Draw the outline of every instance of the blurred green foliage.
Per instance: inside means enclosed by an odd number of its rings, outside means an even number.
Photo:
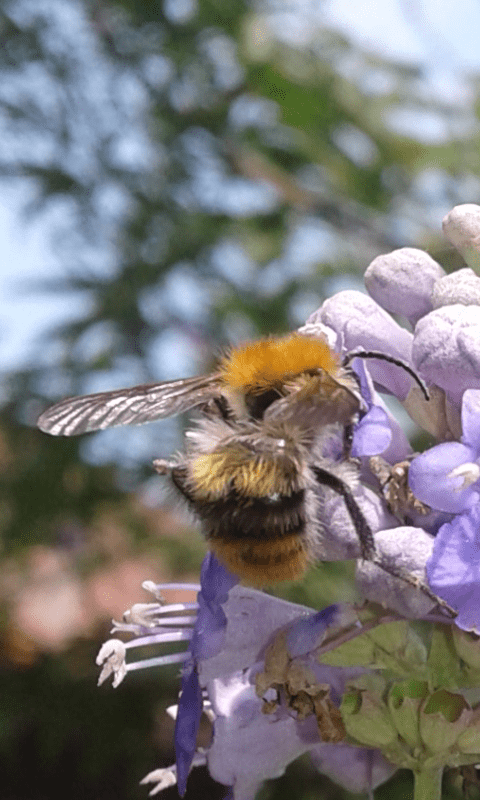
[[[125,383],[174,378],[181,340],[193,366],[207,371],[218,348],[243,337],[297,327],[341,276],[350,273],[353,284],[374,255],[402,245],[424,246],[447,265],[453,258],[430,226],[431,214],[472,198],[469,192],[478,171],[478,131],[432,145],[396,132],[388,114],[402,107],[467,121],[475,110],[455,107],[422,89],[420,69],[373,57],[317,22],[299,44],[280,28],[281,1],[212,0],[184,3],[125,0],[87,0],[37,3],[0,1],[0,175],[28,188],[27,214],[56,218],[55,249],[63,274],[30,288],[85,299],[82,314],[38,338],[29,367],[9,376],[0,429],[0,520],[3,548],[0,582],[3,628],[0,785],[7,800],[38,800],[59,795],[98,800],[147,797],[147,789],[136,786],[145,773],[172,760],[171,727],[162,709],[175,698],[176,676],[164,673],[132,678],[116,691],[95,688],[94,652],[107,633],[107,611],[92,611],[92,578],[134,562],[151,563],[166,577],[197,573],[201,557],[199,535],[170,509],[156,515],[136,490],[151,474],[152,432],[129,460],[128,443],[93,464],[79,440],[53,441],[31,427],[39,411],[56,397],[85,391],[96,373],[107,383],[120,372]],[[32,586],[41,593],[61,584],[62,569],[80,594],[83,611],[90,609],[89,624],[73,625],[55,645],[26,625],[24,611]],[[262,790],[262,798],[350,798],[302,761]],[[336,592],[351,592],[349,568],[331,564],[312,571],[304,585],[281,590],[298,601],[320,607]],[[199,771],[193,775],[186,798],[222,797],[224,792]],[[409,777],[402,774],[378,791],[378,797],[410,797]],[[433,173],[438,179],[438,195],[431,197],[421,183]],[[164,441],[178,444],[178,429],[172,428]],[[55,556],[59,572],[44,566]]]

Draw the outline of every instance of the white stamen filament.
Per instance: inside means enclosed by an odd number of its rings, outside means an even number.
[[[157,614],[164,614],[171,613],[179,611],[188,610],[198,610],[198,603],[194,602],[190,603],[179,603],[163,606],[157,606]]]
[[[201,589],[200,584],[178,583],[168,583],[156,584],[151,581],[145,581],[141,584],[143,588],[156,596],[165,590],[170,591],[194,591],[198,593]]]
[[[130,641],[125,643],[125,650],[139,647],[162,644],[168,642],[176,642],[190,640],[193,632],[189,629],[184,631],[170,632],[163,632],[158,634],[154,634],[136,638]]]
[[[480,466],[475,462],[466,462],[453,469],[448,475],[447,477],[451,479],[457,478],[461,478],[462,482],[456,491],[460,491],[467,488],[478,481],[480,477]]]
[[[160,605],[157,603],[151,603],[145,604],[137,603],[123,613],[123,618],[124,622],[138,624],[145,626],[149,626],[151,624],[148,618],[152,617],[154,619],[162,615],[168,615],[177,612],[194,610],[198,609],[198,603],[180,603],[169,605]]]
[[[196,616],[186,613],[180,616],[170,616],[175,612],[198,611],[198,603],[179,603],[163,606],[156,603],[150,604],[136,604],[124,612],[122,621],[113,620],[112,634],[119,632],[130,633],[134,635],[141,635],[147,629],[155,633],[160,633],[170,626],[186,627],[195,625]]]
[[[156,657],[137,662],[133,662],[126,665],[126,670],[127,672],[155,667],[165,666],[170,664],[184,662],[189,656],[189,652],[185,651],[184,653],[179,653]]]

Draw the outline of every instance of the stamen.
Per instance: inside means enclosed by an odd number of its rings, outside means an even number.
[[[171,767],[161,768],[151,772],[140,781],[141,786],[147,783],[158,783],[149,793],[149,796],[153,796],[165,789],[176,785],[177,781],[176,770],[176,765],[172,765]]]
[[[96,658],[96,664],[103,667],[98,680],[98,685],[100,685],[113,673],[113,687],[116,688],[124,679],[127,670],[125,661],[126,653],[126,648],[124,643],[117,639],[112,639],[103,644]]]
[[[480,477],[480,468],[478,464],[474,462],[467,462],[455,468],[448,474],[447,478],[462,478],[462,484],[456,488],[456,491],[460,491],[467,488],[477,482]]]
[[[161,625],[157,627],[161,629],[166,626],[179,625],[181,626],[194,625],[197,619],[196,615],[194,616],[186,616],[173,617],[161,620]]]
[[[137,603],[123,614],[123,618],[124,622],[143,626],[144,627],[154,627],[158,624],[156,618],[162,615],[166,615],[178,611],[182,611],[186,610],[186,604],[178,604],[163,606],[156,603],[154,604],[150,603],[146,604]],[[197,604],[187,604],[190,606],[197,606]]]
[[[175,591],[196,591],[197,593],[201,590],[201,586],[198,584],[190,583],[168,583],[156,584],[152,581],[144,581],[142,584],[142,588],[151,593],[161,601],[162,599],[161,594],[162,590]]]
[[[189,640],[192,638],[192,630],[185,630],[187,631],[165,632],[157,634],[138,637],[129,642],[125,643],[125,648],[130,649],[158,644],[163,644],[167,642],[175,642]]]
[[[171,664],[185,662],[189,656],[189,652],[185,651],[184,653],[177,653],[164,656],[160,656],[147,659],[126,665],[126,672],[155,667],[165,666]]]
[[[126,643],[118,639],[111,639],[103,645],[97,657],[97,664],[102,667],[99,684],[103,683],[112,674],[114,689],[121,683],[127,673],[136,670],[164,666],[176,663],[184,663],[189,656],[189,650],[144,659],[126,664],[126,652],[135,648],[156,646],[174,642],[189,642],[193,637],[196,614],[172,615],[172,612],[195,611],[199,608],[197,603],[179,603],[168,605],[162,605],[158,603],[136,604],[124,613],[124,622],[113,621],[113,632],[131,633],[135,638]],[[159,587],[151,582],[147,582],[157,595]]]
[[[180,603],[162,606],[157,606],[159,614],[164,614],[171,613],[184,610],[198,610],[199,603],[195,602],[187,602],[185,603]]]
[[[140,782],[141,786],[150,783],[158,784],[149,792],[149,796],[153,796],[163,790],[177,784],[177,769],[176,764],[172,766],[155,770],[146,775]],[[191,769],[197,767],[206,765],[206,752],[200,747],[193,757],[191,765]]]
[[[112,634],[118,631],[140,635],[147,629],[159,632],[163,630],[168,626],[177,625],[181,627],[195,624],[196,616],[192,615],[170,616],[173,612],[182,611],[198,611],[198,603],[178,603],[170,605],[160,605],[157,602],[148,604],[136,604],[130,609],[124,612],[122,622],[113,620]]]

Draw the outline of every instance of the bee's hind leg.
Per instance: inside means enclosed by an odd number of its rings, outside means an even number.
[[[312,468],[318,483],[331,489],[342,497],[358,536],[360,544],[362,559],[372,563],[394,577],[419,590],[445,611],[451,617],[455,617],[458,613],[431,590],[425,582],[411,574],[403,568],[381,557],[376,548],[372,529],[369,524],[347,484],[335,475],[320,467],[314,466]]]

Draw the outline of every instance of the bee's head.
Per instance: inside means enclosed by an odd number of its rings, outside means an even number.
[[[274,402],[288,393],[286,386],[296,380],[300,375],[317,373],[321,370],[334,375],[339,371],[339,361],[324,339],[307,337],[293,333],[283,337],[265,338],[233,349],[221,362],[220,369],[222,383],[236,413],[245,414],[256,420],[262,419],[265,412]],[[239,405],[244,406],[240,411]]]

